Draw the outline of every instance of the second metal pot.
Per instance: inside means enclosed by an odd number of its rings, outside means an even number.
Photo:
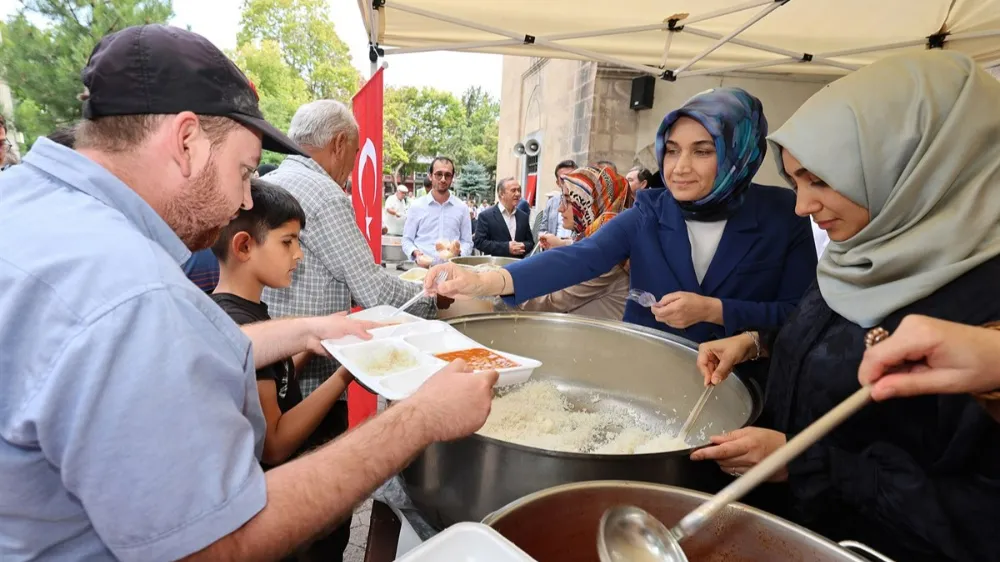
[[[483,520],[539,562],[598,562],[597,535],[600,518],[607,509],[621,505],[637,505],[669,526],[708,499],[708,495],[675,487],[635,482],[605,481],[570,484],[542,491],[519,499],[491,514]],[[837,562],[862,562],[870,558],[857,556],[849,550],[862,552],[876,560],[892,561],[858,543],[842,543],[838,545],[806,529],[762,511],[737,503],[727,507],[701,532],[683,541],[684,552],[692,562],[794,561]]]

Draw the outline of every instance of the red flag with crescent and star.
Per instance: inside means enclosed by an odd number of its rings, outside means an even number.
[[[359,152],[352,175],[352,201],[358,226],[369,245],[376,264],[381,263],[382,210],[383,196],[382,168],[383,160],[383,69],[379,69],[353,98],[353,111],[359,127]],[[354,427],[377,412],[377,398],[353,381],[348,390],[348,408],[349,426]]]

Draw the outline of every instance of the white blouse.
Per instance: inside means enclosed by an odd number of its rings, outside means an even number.
[[[690,221],[686,222],[692,254],[692,260],[698,283],[701,284],[716,252],[724,232],[727,220],[711,222]]]

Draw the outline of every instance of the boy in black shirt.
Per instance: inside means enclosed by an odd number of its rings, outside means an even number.
[[[269,320],[267,305],[260,300],[263,287],[283,288],[291,285],[293,273],[303,256],[299,243],[299,233],[305,226],[305,214],[300,204],[288,191],[255,178],[251,183],[252,209],[241,211],[222,231],[212,250],[220,261],[220,281],[211,297],[240,325]],[[341,368],[304,400],[296,377],[297,368],[301,368],[308,358],[301,354],[257,370],[258,391],[267,426],[262,463],[267,466],[279,465],[301,451],[309,438],[334,406],[352,378],[349,372]]]

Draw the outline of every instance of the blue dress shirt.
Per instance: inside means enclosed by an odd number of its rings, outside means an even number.
[[[408,212],[404,228],[402,247],[407,257],[412,258],[414,251],[419,249],[422,253],[434,256],[438,255],[435,245],[438,240],[459,241],[461,246],[461,255],[465,256],[472,255],[473,243],[470,214],[466,204],[452,194],[443,205],[434,200],[432,193],[415,200]]]
[[[89,560],[162,561],[180,559],[207,546],[243,525],[266,504],[265,478],[258,461],[266,429],[256,387],[250,341],[216,304],[186,278],[180,266],[191,255],[177,235],[143,199],[108,171],[77,152],[40,137],[22,165],[0,175],[0,559],[9,562],[33,560]]]

